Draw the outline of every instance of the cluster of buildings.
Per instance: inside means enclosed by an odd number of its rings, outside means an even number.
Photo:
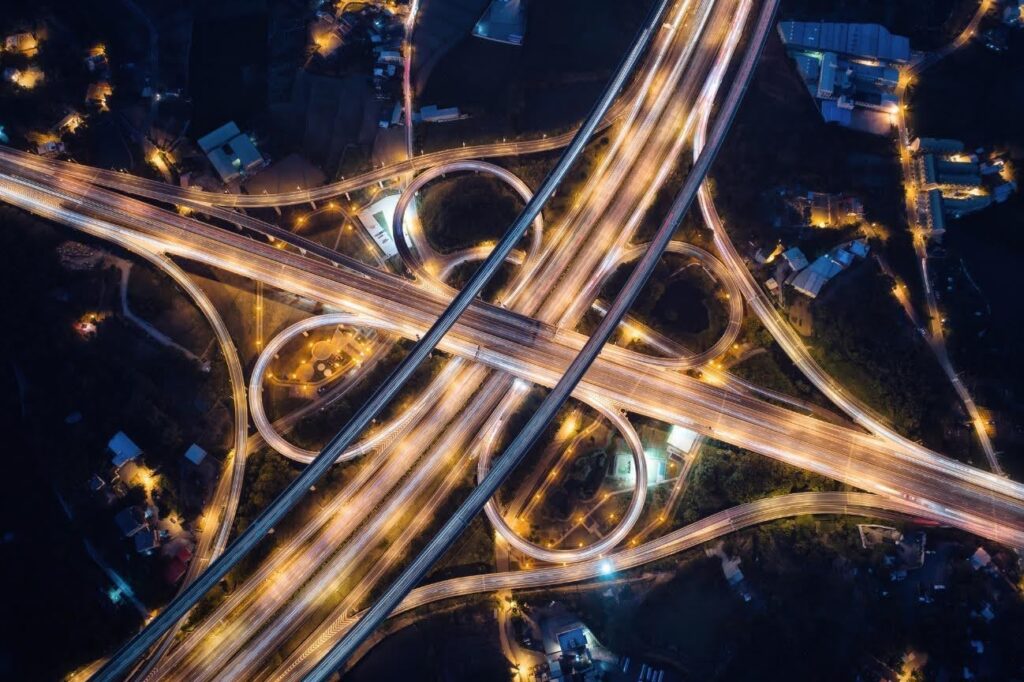
[[[87,86],[84,102],[86,106],[102,111],[109,111],[107,101],[113,92],[110,82],[110,67],[105,47],[101,44],[89,49],[83,62],[88,72],[99,79]],[[64,136],[75,134],[85,123],[87,116],[72,108],[67,108],[63,116],[47,131],[30,133],[26,136],[35,146],[36,152],[42,156],[56,156],[65,152]],[[35,67],[23,69],[7,68],[4,72],[4,79],[26,89],[34,87],[43,77],[43,73]]]
[[[1024,4],[1019,0],[1001,0],[994,5],[993,16],[986,18],[978,35],[979,40],[989,49],[998,52],[1007,50],[1010,30],[1019,28],[1024,25]]]
[[[1003,556],[994,558],[982,547],[978,546],[966,560],[960,558],[963,547],[957,543],[940,541],[935,547],[928,547],[926,532],[920,531],[905,534],[896,528],[878,524],[859,524],[858,528],[862,547],[871,550],[881,550],[881,560],[892,584],[882,589],[882,596],[892,598],[904,597],[909,603],[932,604],[943,599],[957,563],[963,561],[974,571],[987,575],[991,579],[981,582],[970,598],[975,604],[971,611],[972,622],[969,626],[968,657],[960,672],[959,679],[972,680],[985,668],[986,635],[997,614],[993,605],[1015,590],[1013,583],[1006,579],[998,563],[1015,562],[1015,558]],[[920,654],[908,654],[903,661],[914,658]]]
[[[807,191],[801,189],[779,188],[772,196],[778,198],[777,207],[774,218],[776,227],[789,227],[794,226],[820,228],[837,228],[853,226],[864,222],[864,206],[860,198],[850,194]]]
[[[602,678],[601,672],[594,664],[591,648],[597,644],[593,634],[588,628],[571,614],[557,612],[541,620],[541,626],[544,650],[548,671],[544,678],[552,680],[578,680],[586,682],[596,681]]]
[[[106,477],[94,473],[87,486],[95,494],[101,496],[105,503],[111,506],[128,497],[128,486],[141,486],[146,497],[144,502],[123,507],[114,515],[113,520],[121,536],[128,541],[137,554],[149,556],[159,550],[164,559],[164,579],[174,585],[184,574],[191,559],[194,545],[191,535],[181,527],[180,520],[173,517],[162,518],[152,496],[159,477],[142,462],[143,450],[127,435],[119,430],[109,441],[107,446],[111,467]],[[201,466],[208,455],[198,444],[192,444],[184,454],[184,459],[193,466]]]
[[[944,231],[946,217],[957,218],[983,209],[994,203],[1002,203],[1017,189],[1007,162],[999,155],[980,149],[965,153],[963,141],[949,139],[915,138],[909,146],[911,171],[919,222],[940,235]]]
[[[33,31],[22,31],[4,37],[1,51],[5,53],[16,54],[31,57],[37,55],[42,36]]]
[[[148,140],[145,145],[149,150],[145,159],[163,176],[165,181],[172,182],[175,172],[178,176],[178,182],[183,186],[197,186],[210,190],[219,190],[226,186],[235,191],[239,191],[242,182],[251,178],[269,165],[269,159],[260,152],[252,136],[243,132],[234,121],[230,121],[197,139],[194,144],[185,138],[177,138],[170,149],[160,149]]]
[[[340,3],[335,7],[326,4],[317,14],[311,29],[314,56],[319,58],[322,65],[347,44],[369,45],[374,58],[372,74],[376,95],[379,100],[391,100],[395,89],[394,82],[400,77],[403,64],[402,45],[405,30],[403,20],[408,12],[408,0],[378,4]]]
[[[787,21],[778,23],[778,31],[806,86],[818,105],[824,120],[846,127],[875,134],[888,134],[891,130],[898,105],[896,90],[899,83],[899,65],[910,62],[911,52],[908,38],[891,34],[885,27],[874,24]]]
[[[765,264],[774,266],[773,275],[764,283],[767,289],[778,296],[782,295],[784,287],[789,287],[809,298],[816,298],[827,283],[859,259],[863,259],[868,255],[870,248],[864,239],[856,239],[834,247],[811,262],[799,247],[793,247],[781,252],[777,258],[774,253],[765,260]]]
[[[6,66],[3,70],[3,80],[21,89],[33,89],[44,80],[44,73],[40,68],[31,62],[24,61],[37,55],[43,36],[39,33],[28,31],[21,31],[4,37],[0,49],[0,53],[14,56],[18,65]]]

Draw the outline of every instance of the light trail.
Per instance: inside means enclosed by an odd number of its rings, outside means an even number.
[[[904,503],[865,493],[845,492],[823,492],[819,493],[798,493],[763,499],[721,511],[649,542],[608,555],[575,564],[461,577],[417,587],[394,609],[393,617],[439,601],[504,590],[526,590],[573,583],[604,577],[657,561],[739,530],[781,519],[805,515],[825,515],[860,516],[897,521],[922,516],[920,511]],[[292,656],[272,679],[276,681],[295,679],[295,673],[308,667],[308,660],[315,658],[331,638],[323,637]],[[335,637],[346,631],[365,614],[359,613],[338,624],[331,635]]]
[[[905,451],[893,443],[828,424],[676,374],[648,368],[640,355],[609,345],[583,382],[578,398],[606,398],[630,410],[695,429],[705,434],[875,492],[880,482],[918,497],[943,500],[947,505],[967,511],[975,518],[970,524],[951,519],[952,524],[1016,547],[1022,541],[1017,531],[1022,485],[929,452],[925,454]],[[28,190],[23,181],[6,180],[0,188],[0,195],[17,205],[104,238],[108,234],[132,235],[153,250],[169,249],[180,255],[256,278],[264,277],[286,290],[379,319],[403,320],[404,336],[415,339],[444,306],[414,288],[388,292],[384,282],[349,276],[342,269],[316,266],[311,261],[219,231],[211,231],[230,243],[234,238],[246,246],[244,258],[210,257],[210,253],[224,253],[224,245],[181,248],[184,243],[140,234],[137,230],[152,228],[161,213],[157,208],[130,231],[33,198],[40,188]],[[480,305],[477,313],[472,309],[441,345],[443,350],[505,370],[529,382],[552,386],[584,339],[567,331],[549,332],[503,309]],[[418,300],[427,306],[410,317],[404,305]],[[293,275],[284,275],[283,265],[293,259],[300,269]],[[258,254],[265,252],[274,259],[268,270]],[[188,221],[175,214],[166,214],[167,219]],[[994,506],[989,499],[994,492],[1000,498]]]
[[[346,426],[260,516],[188,587],[171,602],[148,626],[121,649],[94,677],[101,682],[117,680],[217,582],[244,556],[248,553],[327,471],[337,457],[391,400],[412,373],[451,328],[491,277],[561,182],[611,105],[613,100],[645,50],[655,28],[649,22],[640,33],[635,43],[560,160],[492,253],[443,313],[439,316],[390,377],[370,398]],[[653,22],[657,22],[667,2],[663,1],[657,12],[652,13]]]
[[[384,620],[480,511],[539,435],[541,431],[569,396],[631,305],[651,273],[675,230],[681,222],[725,136],[748,84],[770,30],[778,0],[767,0],[738,75],[725,101],[708,145],[692,168],[682,189],[647,252],[640,261],[599,326],[544,401],[484,479],[470,494],[466,500],[388,589],[365,614],[320,661],[304,679],[315,682],[327,679]]]

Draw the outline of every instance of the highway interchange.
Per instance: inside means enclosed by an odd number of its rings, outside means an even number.
[[[239,545],[225,542],[241,490],[250,412],[260,435],[275,449],[302,462],[317,454],[296,449],[277,434],[262,410],[262,385],[268,359],[295,335],[318,326],[348,324],[373,328],[437,347],[453,357],[395,419],[352,445],[366,423],[352,427],[347,442],[322,457],[319,473],[337,461],[363,455],[365,466],[205,619],[174,641],[165,636],[192,606],[187,599],[165,613],[96,677],[119,680],[159,640],[161,648],[137,677],[156,679],[322,679],[346,660],[384,615],[453,596],[579,581],[642,564],[747,525],[799,513],[902,514],[951,525],[1015,547],[1024,546],[1024,487],[1014,481],[969,467],[900,436],[850,395],[813,360],[799,338],[755,282],[721,224],[704,176],[753,71],[760,44],[771,28],[775,2],[765,2],[756,21],[749,1],[686,0],[670,7],[662,3],[585,126],[574,134],[426,154],[331,185],[279,195],[214,195],[0,148],[0,199],[124,247],[171,273],[210,320],[229,366],[235,405],[235,451],[212,507],[195,570]],[[522,407],[529,383],[559,389],[605,413],[630,440],[627,412],[653,417],[839,480],[870,493],[837,493],[773,498],[724,512],[636,547],[614,552],[644,509],[640,493],[619,529],[594,547],[553,551],[532,545],[515,534],[492,503],[486,513],[517,552],[558,566],[457,579],[412,589],[423,575],[410,564],[410,548],[470,472],[473,455],[480,458],[479,477],[486,481],[490,457],[509,417]],[[316,202],[418,171],[479,170],[477,159],[569,147],[561,159],[566,169],[609,117],[611,143],[565,217],[537,229],[498,305],[484,304],[463,288],[463,306],[449,307],[457,293],[442,283],[450,267],[436,265],[421,235],[411,235],[421,252],[402,251],[413,280],[364,265],[236,210]],[[729,294],[730,326],[709,352],[659,357],[603,343],[630,306],[626,296],[606,307],[601,329],[591,341],[574,330],[616,268],[635,259],[655,263],[664,248],[703,260]],[[201,262],[322,303],[332,312],[285,329],[260,354],[247,391],[238,356],[216,309],[171,258]],[[745,301],[801,371],[862,429],[820,420],[772,402],[721,372],[698,380],[678,370],[704,368],[736,339]],[[651,248],[632,244],[640,224],[688,144],[696,158],[676,207]],[[528,199],[528,208],[487,260],[491,275],[513,250],[562,179],[556,175]],[[721,261],[695,247],[670,241],[673,231],[695,195]],[[210,217],[296,246],[287,250],[129,196],[197,209]],[[724,103],[716,99],[741,38],[752,44]],[[199,596],[234,564],[229,561],[221,571],[189,576],[189,591]],[[280,662],[276,649],[299,629],[312,632]],[[462,528],[455,519],[433,537],[440,552]],[[315,471],[295,487],[298,495],[276,515],[280,518],[319,477]],[[274,525],[273,518],[254,528],[250,548]],[[503,476],[492,486],[473,489],[482,507]],[[378,599],[370,601],[403,566],[403,576]],[[578,357],[583,349],[597,355],[592,365]],[[382,555],[373,551],[386,537],[389,546]],[[635,84],[621,88],[636,65]],[[382,409],[399,390],[378,399]],[[633,319],[640,336],[653,334]],[[424,571],[433,559],[418,555]],[[369,604],[371,618],[356,615]],[[485,255],[479,248],[463,260]]]

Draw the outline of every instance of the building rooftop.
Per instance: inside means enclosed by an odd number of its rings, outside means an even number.
[[[521,45],[523,41],[526,22],[526,0],[492,0],[481,18],[474,27],[473,32],[474,36],[485,39],[513,45]]]
[[[677,450],[683,453],[689,453],[693,447],[699,435],[697,432],[676,425],[672,425],[669,432],[667,441],[669,448]]]
[[[136,533],[134,537],[134,544],[137,552],[141,554],[147,553],[159,546],[160,542],[158,531],[153,530]]]
[[[124,508],[113,517],[115,522],[124,537],[129,537],[133,536],[145,527],[146,521],[145,515],[139,507],[133,506]]]
[[[985,549],[979,546],[974,554],[970,558],[971,565],[975,569],[979,569],[988,566],[991,562],[991,558]]]
[[[185,452],[184,457],[193,464],[197,466],[201,464],[207,456],[207,452],[197,444],[193,443]]]
[[[778,31],[784,43],[788,46],[841,53],[852,56],[896,62],[907,62],[910,58],[909,38],[892,34],[883,26],[876,24],[786,21],[778,23]]]
[[[257,170],[264,165],[265,161],[253,142],[248,136],[241,133],[237,125],[233,121],[227,123],[197,140],[198,144],[208,158],[222,180],[226,183]]]
[[[116,467],[120,467],[129,462],[137,458],[142,452],[140,448],[123,432],[119,431],[112,437],[108,443],[108,448],[113,455],[112,460],[112,464]]]
[[[786,262],[795,272],[803,269],[808,265],[809,261],[799,247],[793,247],[782,253],[782,257]]]
[[[395,209],[399,200],[399,194],[392,194],[377,201],[359,213],[359,220],[386,258],[390,258],[398,254],[393,234],[393,220]],[[405,220],[408,221],[414,219],[415,213],[415,205],[411,202]]]

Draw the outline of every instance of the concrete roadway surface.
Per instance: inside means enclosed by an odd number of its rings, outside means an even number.
[[[1012,546],[1023,546],[1019,540],[1021,486],[927,451],[904,448],[901,442],[869,436],[814,420],[757,400],[745,399],[688,377],[647,367],[641,354],[608,346],[581,386],[580,395],[608,399],[634,411],[696,429],[706,434],[882,494],[910,496],[942,513],[947,501],[952,509],[947,521]],[[111,203],[100,208],[132,227],[120,227],[92,217],[98,208],[69,193],[73,182],[63,183],[60,191],[11,177],[2,183],[0,194],[8,201],[101,237],[121,235],[154,249],[205,262],[347,310],[363,312],[380,324],[398,324],[407,338],[417,338],[445,306],[443,300],[381,273],[375,278],[324,265],[117,195],[107,195],[95,188],[86,188],[91,201],[103,198]],[[481,361],[527,380],[551,386],[583,341],[580,335],[547,327],[498,308],[476,303],[442,342],[441,349]],[[984,509],[984,518],[961,519],[961,513],[974,517]],[[908,477],[921,479],[907,488]]]
[[[228,674],[229,678],[232,674],[236,675],[240,673],[237,671],[243,671],[247,669],[247,667],[245,664],[241,664],[237,661],[244,661],[247,659],[252,660],[251,654],[247,654],[246,657],[241,658],[231,665],[230,669],[223,674]],[[255,648],[257,653],[262,651],[266,651],[267,646],[272,646],[272,644],[266,644],[265,637],[261,636],[261,642],[263,642],[260,647],[250,647],[250,651]],[[401,556],[397,556],[390,562],[393,563],[397,560],[401,558]],[[234,633],[232,633],[231,638],[234,639]],[[485,413],[490,411],[491,410],[486,410]],[[275,626],[279,632],[280,629]]]
[[[310,638],[316,637],[320,641],[324,641],[323,637],[329,638],[331,634],[338,631],[337,628],[339,623],[343,624],[347,618],[347,612],[343,610],[339,610],[340,612],[337,617],[332,619],[328,624],[327,628],[322,630],[318,637],[315,632]],[[289,671],[289,676],[296,672],[286,667],[285,669]],[[637,154],[629,154],[628,156],[636,160]],[[401,559],[403,555],[399,554],[394,558]],[[609,196],[615,194],[611,192],[606,192]],[[393,545],[389,552],[393,550],[397,545]],[[612,229],[617,226],[611,225]],[[600,257],[600,253],[597,253],[598,257]],[[358,605],[358,602],[353,603]]]
[[[768,0],[764,5],[743,59],[726,99],[723,103],[709,142],[688,173],[685,182],[652,242],[651,247],[643,256],[597,328],[523,428],[492,466],[486,477],[471,491],[465,500],[388,588],[349,631],[329,650],[303,679],[313,682],[325,681],[347,660],[426,574],[429,569],[461,534],[516,466],[581,380],[648,280],[675,231],[681,223],[726,135],[749,83],[773,22],[778,0]],[[734,19],[741,25],[746,14],[740,10]],[[721,80],[725,69],[716,75]]]
[[[117,680],[218,581],[287,513],[326,472],[335,459],[391,400],[417,367],[458,319],[497,269],[558,186],[609,108],[643,53],[661,15],[659,11],[651,13],[651,22],[641,31],[635,44],[556,166],[492,253],[450,305],[435,319],[430,328],[389,378],[357,413],[350,422],[264,512],[232,544],[216,561],[175,599],[140,633],[121,649],[95,676],[100,680]]]

